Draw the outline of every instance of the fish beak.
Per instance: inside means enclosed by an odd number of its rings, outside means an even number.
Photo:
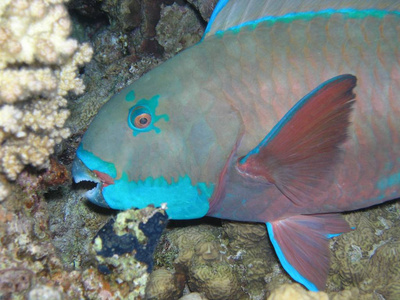
[[[95,204],[106,208],[110,208],[106,202],[102,194],[102,190],[105,184],[101,178],[94,172],[87,168],[81,160],[77,156],[72,163],[72,172],[75,183],[86,182],[90,182],[95,184],[96,186],[84,193],[84,197],[85,197],[90,201]]]

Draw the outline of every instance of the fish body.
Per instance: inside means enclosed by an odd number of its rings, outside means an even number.
[[[260,25],[254,30],[224,33],[224,39],[216,37],[209,43],[216,43],[215,49],[225,49],[221,55],[214,54],[212,63],[216,68],[215,73],[226,72],[233,75],[241,70],[241,78],[233,77],[220,83],[210,83],[222,87],[225,98],[240,112],[244,131],[241,143],[237,150],[238,156],[247,155],[265,136],[265,128],[268,133],[296,103],[301,98],[316,87],[318,82],[323,82],[340,74],[357,74],[357,100],[354,105],[348,140],[342,145],[343,153],[341,161],[335,165],[332,185],[326,190],[319,193],[317,199],[312,199],[315,206],[299,207],[277,190],[268,197],[277,201],[256,202],[261,206],[247,210],[222,200],[223,207],[211,214],[225,218],[250,221],[255,219],[255,212],[263,212],[257,221],[272,221],[288,215],[334,212],[352,210],[372,205],[387,200],[399,197],[400,147],[398,143],[400,135],[399,102],[400,83],[399,62],[399,30],[395,33],[393,24],[399,24],[399,16],[395,15],[382,18],[348,18],[340,14],[324,15],[316,16],[311,20],[300,18],[289,23],[281,22]],[[269,206],[278,203],[284,213],[282,216]],[[253,196],[248,188],[246,203],[250,203]],[[262,71],[253,73],[257,69]],[[289,140],[286,147],[290,147]]]
[[[188,219],[209,216],[234,220],[266,223],[269,235],[281,262],[291,276],[311,290],[323,289],[329,267],[329,251],[326,246],[328,237],[351,230],[337,213],[370,206],[400,197],[400,22],[399,5],[381,2],[378,10],[365,7],[355,9],[349,1],[346,8],[331,8],[324,1],[320,10],[310,11],[310,1],[296,7],[297,13],[268,5],[261,1],[240,1],[220,1],[202,41],[151,71],[113,97],[100,111],[86,133],[78,150],[73,169],[75,181],[90,180],[98,183],[97,188],[87,192],[86,196],[94,203],[116,209],[141,208],[151,204],[159,206],[166,202],[168,215],[175,219]],[[243,11],[244,2],[250,8]],[[246,12],[239,18],[238,11]]]

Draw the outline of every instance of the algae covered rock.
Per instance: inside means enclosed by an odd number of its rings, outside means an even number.
[[[111,219],[99,232],[95,237],[93,243],[93,248],[96,253],[96,258],[98,262],[98,268],[100,272],[108,276],[109,282],[117,282],[120,287],[120,292],[123,297],[129,299],[144,299],[147,280],[153,268],[153,257],[154,251],[162,232],[166,225],[167,221],[167,217],[164,209],[147,207],[141,210],[128,210],[119,214],[115,220]]]

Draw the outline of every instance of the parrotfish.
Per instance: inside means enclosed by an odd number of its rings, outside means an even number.
[[[116,95],[102,107],[82,139],[73,166],[73,175],[76,182],[89,181],[96,183],[96,187],[86,192],[85,196],[94,204],[118,210],[165,205],[170,219],[192,219],[208,216],[232,220],[264,223],[280,262],[291,277],[312,291],[324,289],[329,268],[329,238],[352,230],[340,213],[374,205],[400,197],[400,1],[299,1],[223,0],[217,4],[201,41],[152,70]]]

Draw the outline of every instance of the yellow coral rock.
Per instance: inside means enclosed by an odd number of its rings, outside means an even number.
[[[323,292],[312,292],[306,290],[298,284],[285,284],[273,291],[271,295],[268,298],[268,300],[290,300],[294,299],[299,300],[330,300],[327,294]]]
[[[196,293],[191,293],[184,296],[178,299],[181,300],[207,300],[207,298],[203,295],[199,293],[198,293],[194,292]]]

